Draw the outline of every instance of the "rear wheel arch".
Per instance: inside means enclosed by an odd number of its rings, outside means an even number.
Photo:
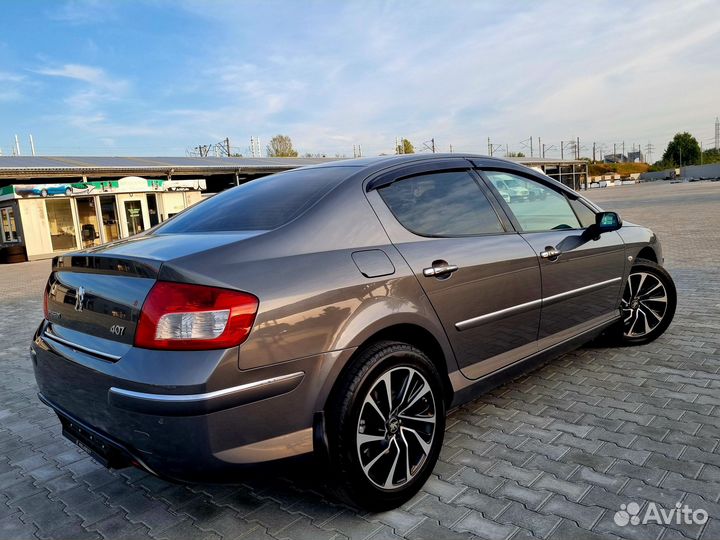
[[[420,325],[409,323],[401,323],[386,327],[376,332],[364,340],[358,347],[339,372],[325,401],[323,409],[332,398],[334,391],[338,388],[339,383],[361,353],[373,345],[381,341],[399,341],[415,346],[426,354],[432,361],[440,375],[444,393],[444,399],[448,408],[453,399],[453,391],[448,372],[448,367],[452,359],[448,358],[442,346],[436,337],[428,330]]]
[[[418,346],[397,340],[404,332],[396,327],[389,340],[377,335],[378,341],[369,341],[356,351],[357,355],[345,364],[347,368],[338,379],[322,416],[322,439],[314,432],[314,441],[322,445],[322,456],[331,473],[329,487],[342,501],[374,511],[381,511],[396,507],[410,499],[428,479],[436,463],[443,443],[446,413],[442,374],[438,372],[436,362]]]

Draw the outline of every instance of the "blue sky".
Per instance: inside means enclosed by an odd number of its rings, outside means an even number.
[[[716,1],[653,2],[501,1],[493,2],[267,1],[263,2],[90,0],[52,1],[29,0],[3,3],[0,37],[0,147],[5,155],[11,152],[14,133],[20,135],[23,154],[29,153],[28,134],[33,133],[39,154],[184,155],[186,148],[230,137],[233,148],[247,156],[250,136],[259,136],[263,147],[275,133],[289,134],[300,152],[352,155],[352,144],[361,144],[365,155],[392,151],[396,135],[409,138],[417,147],[434,136],[438,149],[487,153],[487,139],[529,153],[521,141],[533,136],[554,147],[547,155],[557,155],[560,141],[580,137],[587,156],[594,140],[611,152],[613,143],[655,144],[655,160],[675,132],[688,129],[707,145],[712,144],[714,118],[720,114],[720,4]]]

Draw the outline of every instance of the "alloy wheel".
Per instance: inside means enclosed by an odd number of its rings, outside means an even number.
[[[430,453],[436,430],[436,413],[435,398],[431,385],[419,371],[410,367],[402,366],[387,371],[373,383],[362,404],[358,420],[356,442],[358,455],[363,472],[372,483],[382,489],[391,490],[405,485],[420,472]]]
[[[624,335],[631,338],[643,337],[650,333],[661,324],[668,310],[668,297],[666,289],[662,281],[654,274],[642,271],[630,274],[621,301]]]

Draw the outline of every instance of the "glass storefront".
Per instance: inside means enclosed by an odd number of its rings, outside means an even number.
[[[50,184],[19,184],[0,187],[0,248],[5,252],[11,248],[31,260],[48,258],[80,249],[95,249],[107,242],[114,242],[145,231],[202,199],[200,183],[165,185],[164,181],[129,177],[118,180],[76,183]]]
[[[96,206],[94,197],[76,198],[76,200],[82,245],[85,248],[102,244],[101,239]]]
[[[113,195],[99,197],[104,236],[104,241],[108,242],[120,239],[120,231],[117,213],[117,208],[114,194]]]
[[[49,199],[45,201],[50,231],[51,241],[53,251],[59,251],[73,249],[77,248],[76,235],[76,231],[74,223],[70,199]]]

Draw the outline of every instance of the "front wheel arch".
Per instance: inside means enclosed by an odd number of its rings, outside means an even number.
[[[637,254],[636,259],[641,259],[648,260],[655,263],[659,263],[657,256],[652,247],[646,246]]]

